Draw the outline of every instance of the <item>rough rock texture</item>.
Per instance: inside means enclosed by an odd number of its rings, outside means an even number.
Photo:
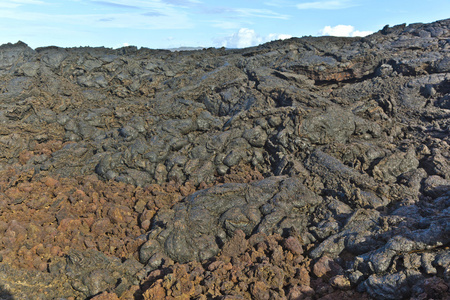
[[[5,299],[409,299],[450,299],[450,273],[450,19],[433,23],[389,26],[366,38],[310,37],[273,42],[242,50],[212,49],[178,52],[129,47],[114,50],[102,48],[30,48],[22,42],[0,46],[0,298]]]

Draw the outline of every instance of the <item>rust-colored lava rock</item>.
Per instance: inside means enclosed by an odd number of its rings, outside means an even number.
[[[272,42],[248,49],[210,49],[177,52],[131,47],[117,49],[48,47],[32,49],[22,42],[0,46],[0,299],[87,299],[106,300],[195,299],[199,300],[276,299],[450,299],[450,19],[427,24],[400,25],[386,28],[365,38],[307,37]]]

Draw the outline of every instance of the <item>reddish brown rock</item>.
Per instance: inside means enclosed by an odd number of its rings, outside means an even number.
[[[270,298],[269,289],[269,288],[266,283],[261,281],[258,281],[251,285],[250,290],[251,293],[255,299],[267,300]]]
[[[23,202],[27,194],[15,187],[11,188],[10,187],[7,191],[6,189],[5,195],[9,198],[9,202],[16,204]]]
[[[248,243],[245,237],[245,233],[241,230],[239,229],[234,232],[234,233],[233,237],[226,243],[225,244],[220,255],[232,257],[234,256],[238,256],[245,252],[248,246]]]
[[[310,286],[306,285],[296,285],[294,286],[289,288],[289,291],[287,297],[289,300],[293,300],[314,299],[311,297],[313,297],[315,293],[313,289]]]
[[[181,53],[128,47],[116,50],[84,48],[76,49],[43,48],[34,50],[21,43],[1,46],[0,181],[0,259],[4,265],[36,273],[22,282],[38,281],[36,292],[41,293],[45,277],[64,278],[72,268],[63,267],[69,253],[101,252],[105,261],[113,260],[124,264],[139,256],[139,249],[152,233],[161,251],[144,256],[147,269],[112,282],[110,289],[95,288],[95,299],[118,299],[112,289],[130,287],[120,298],[173,299],[284,299],[286,291],[288,299],[359,299],[365,296],[348,289],[350,285],[338,264],[322,254],[327,253],[349,263],[363,257],[357,269],[366,272],[351,279],[363,279],[377,271],[407,274],[408,285],[414,276],[407,273],[414,268],[426,276],[411,293],[424,291],[417,297],[444,299],[449,294],[443,266],[447,258],[433,255],[446,250],[439,246],[445,233],[445,198],[437,199],[446,192],[450,152],[448,131],[449,81],[448,37],[450,20],[432,24],[413,24],[409,27],[387,28],[367,38],[312,38],[278,41],[250,49],[227,51],[216,49]],[[273,175],[291,177],[319,196],[317,205],[291,194],[260,205],[250,214],[257,225],[261,216],[271,222],[237,232],[222,248],[223,231],[210,236],[223,252],[205,261],[176,264],[164,254],[165,212],[191,193],[222,183],[250,183]],[[387,270],[383,270],[383,253],[345,258],[345,252],[373,245],[378,248],[392,236],[415,237],[419,231],[432,241],[424,246],[390,242],[397,253]],[[78,274],[86,282],[54,285],[55,289],[65,286],[71,292],[54,298],[82,299],[94,296],[77,294],[92,282]],[[419,250],[415,255],[423,257],[422,267],[401,259],[412,249]],[[284,207],[273,210],[274,202],[296,203],[286,216],[278,215]],[[382,229],[373,210],[388,207]],[[396,168],[376,174],[372,171],[381,161]],[[414,163],[405,168],[397,160],[407,152]],[[115,276],[106,264],[104,276],[97,275],[95,285],[100,286],[103,277]],[[248,199],[275,191],[261,186]],[[351,232],[341,254],[341,233],[344,229]],[[163,225],[160,232],[148,233],[156,219]],[[365,218],[371,222],[361,236],[358,223],[366,227]],[[278,234],[250,234],[254,229]],[[294,226],[305,230],[301,234],[295,233]],[[423,179],[436,176],[432,184]],[[384,291],[395,294],[396,288]]]
[[[296,237],[291,236],[285,240],[284,243],[285,248],[295,255],[299,255],[303,254],[303,250],[302,246],[300,242]]]
[[[119,297],[114,293],[112,293],[104,292],[100,294],[90,299],[95,300],[119,300]]]
[[[325,277],[330,278],[342,272],[342,268],[335,262],[330,258],[326,256],[322,256],[314,265],[313,268],[313,272],[315,276],[319,278],[321,277]]]
[[[33,151],[29,151],[25,150],[19,154],[19,163],[23,165],[24,165],[34,156],[34,152]]]
[[[113,206],[108,210],[107,215],[112,223],[115,224],[117,224],[123,222],[124,218],[124,216],[126,213],[124,210],[117,206]]]
[[[142,297],[142,293],[139,286],[135,285],[133,285],[126,291],[121,295],[119,299],[122,300],[136,300],[136,298]]]
[[[59,183],[59,181],[54,178],[50,177],[46,177],[41,181],[48,187],[54,187],[58,185]]]
[[[108,232],[112,232],[112,224],[108,218],[103,218],[96,221],[92,224],[91,229],[92,233],[99,235],[105,234]]]
[[[300,267],[297,272],[295,278],[298,278],[299,282],[299,284],[305,286],[309,286],[310,284],[310,276],[308,270],[304,267]]]
[[[166,299],[166,291],[162,285],[163,280],[161,279],[159,279],[148,289],[144,292],[143,297],[144,300],[153,300]]]

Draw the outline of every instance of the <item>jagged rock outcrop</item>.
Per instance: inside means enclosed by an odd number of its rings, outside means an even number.
[[[379,299],[447,297],[450,284],[450,148],[449,144],[450,90],[450,19],[427,24],[388,26],[366,38],[309,37],[272,42],[256,47],[238,50],[216,49],[176,52],[129,47],[119,49],[51,47],[32,49],[22,42],[0,46],[0,242],[1,293],[19,297],[36,291],[33,298],[70,297],[113,297],[156,299],[163,297],[213,297],[266,299],[364,295]]]

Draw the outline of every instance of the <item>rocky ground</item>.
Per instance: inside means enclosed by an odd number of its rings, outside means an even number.
[[[0,46],[0,299],[410,299],[450,299],[450,19],[428,24],[388,26],[366,38],[307,37],[274,42],[242,50],[212,49],[177,52],[130,47],[115,50],[102,48],[30,48],[22,42]]]

